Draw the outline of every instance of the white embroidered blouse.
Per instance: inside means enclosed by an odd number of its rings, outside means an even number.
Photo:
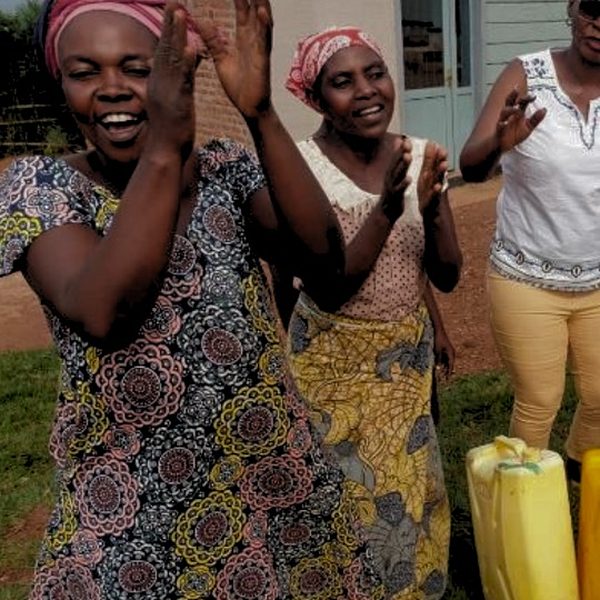
[[[520,57],[527,76],[528,91],[536,97],[527,110],[529,114],[542,107],[548,108],[546,116],[529,138],[502,157],[503,187],[498,198],[496,230],[490,253],[492,267],[505,276],[544,288],[571,291],[582,291],[600,288],[600,97],[591,101],[587,119],[562,89],[558,81],[550,49]]]

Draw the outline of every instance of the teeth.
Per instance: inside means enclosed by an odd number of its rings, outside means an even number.
[[[364,109],[358,112],[359,116],[364,116],[377,113],[378,112],[380,112],[381,108],[380,106],[377,106],[365,109]]]
[[[105,124],[110,124],[130,122],[137,120],[131,114],[123,113],[115,113],[113,114],[106,115],[100,120]]]

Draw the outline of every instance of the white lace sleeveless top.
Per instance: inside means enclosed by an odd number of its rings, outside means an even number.
[[[339,311],[342,315],[358,318],[385,321],[398,320],[414,310],[420,304],[427,279],[423,269],[424,233],[422,217],[419,211],[416,184],[421,168],[426,140],[411,138],[413,159],[409,169],[412,182],[406,192],[404,213],[392,229],[371,272],[358,291]],[[360,188],[325,156],[313,139],[309,139],[298,143],[298,147],[326,193],[335,211],[347,245],[356,235],[370,211],[379,199],[379,195],[370,193]]]
[[[503,187],[498,198],[496,232],[491,248],[491,265],[506,276],[544,288],[571,291],[582,291],[600,288],[600,97],[591,101],[587,119],[561,88],[556,73],[550,50],[520,57],[526,73],[529,92],[537,97],[528,108],[528,115],[543,107],[547,108],[547,115],[529,138],[502,157]]]

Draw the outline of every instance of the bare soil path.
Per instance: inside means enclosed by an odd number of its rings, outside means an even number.
[[[36,297],[20,274],[13,274],[0,280],[0,351],[11,350],[24,350],[48,347],[51,343],[49,332],[39,303]]]
[[[438,302],[448,331],[457,353],[455,371],[457,376],[501,368],[501,363],[493,341],[488,319],[488,303],[486,291],[486,274],[488,266],[488,251],[495,224],[496,199],[502,180],[498,177],[483,184],[467,184],[451,189],[450,194],[457,231],[463,254],[463,269],[460,283],[450,295],[437,294]]]

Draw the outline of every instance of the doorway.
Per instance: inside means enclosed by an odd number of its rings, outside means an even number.
[[[448,149],[450,168],[457,168],[459,153],[474,123],[474,97],[472,51],[472,0],[401,0],[404,73],[404,117],[403,130],[409,134],[438,141]]]

